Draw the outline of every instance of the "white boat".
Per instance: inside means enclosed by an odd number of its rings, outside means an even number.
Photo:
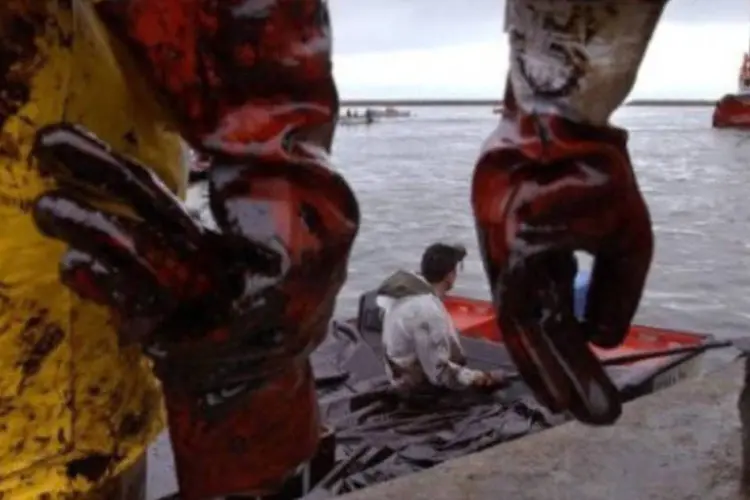
[[[380,118],[394,118],[411,117],[411,111],[405,110],[399,110],[393,107],[387,107],[383,109],[370,109],[372,116]]]
[[[342,126],[365,125],[369,125],[375,122],[372,116],[368,117],[363,115],[343,115],[340,116],[337,124]]]

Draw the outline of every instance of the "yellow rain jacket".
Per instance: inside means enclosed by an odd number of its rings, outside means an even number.
[[[184,195],[186,179],[178,137],[168,131],[155,99],[150,95],[94,13],[94,0],[1,0],[0,13],[0,499],[9,500],[74,498],[132,466],[164,426],[160,389],[137,348],[120,348],[105,309],[81,300],[58,282],[58,261],[65,249],[62,243],[39,235],[29,212],[33,199],[47,187],[37,174],[28,156],[37,128],[61,120],[81,124],[120,151],[151,165],[174,192]]]

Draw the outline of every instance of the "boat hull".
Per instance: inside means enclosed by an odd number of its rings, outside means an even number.
[[[630,400],[667,387],[687,378],[697,375],[701,368],[702,354],[696,352],[675,356],[668,356],[649,359],[628,364],[630,382],[621,388],[624,400]],[[643,325],[632,325],[624,341],[620,346],[610,349],[604,349],[591,345],[591,349],[600,360],[605,361],[609,359],[639,353],[653,352],[680,347],[699,346],[712,339],[710,335],[678,331]],[[503,337],[497,322],[493,306],[490,301],[452,296],[446,298],[444,302],[457,328],[465,338],[481,339],[499,344],[503,344]],[[579,273],[574,284],[575,311],[577,316],[582,319],[584,313],[590,275],[586,273]]]
[[[712,126],[715,128],[727,128],[750,129],[750,96],[744,96],[733,94],[728,94],[721,98],[717,103],[714,109],[712,120]]]

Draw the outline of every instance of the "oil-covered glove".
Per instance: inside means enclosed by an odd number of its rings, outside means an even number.
[[[473,198],[479,235],[498,310],[499,323],[505,341],[523,377],[543,403],[555,411],[569,410],[579,420],[594,424],[612,423],[621,414],[618,392],[587,345],[590,341],[602,347],[615,347],[623,341],[638,306],[652,256],[652,234],[648,211],[638,189],[625,148],[625,134],[621,130],[588,128],[554,117],[521,117],[515,124],[522,132],[522,142],[516,146],[494,149],[482,158],[475,172]],[[584,321],[579,323],[574,313],[573,294],[577,265],[574,253],[577,249],[587,251],[595,258]],[[541,129],[547,142],[543,144],[536,132]]]
[[[114,52],[134,92],[159,102],[172,127],[210,164],[206,174],[210,211],[216,226],[210,231],[191,222],[180,205],[144,167],[100,151],[105,147],[70,131],[62,137],[49,130],[41,134],[37,151],[44,167],[59,179],[61,190],[41,198],[35,210],[42,230],[71,244],[62,269],[66,282],[82,294],[108,304],[119,317],[124,337],[138,340],[154,360],[156,372],[163,382],[181,497],[190,500],[238,494],[263,495],[277,492],[286,479],[314,455],[320,432],[314,385],[306,356],[324,335],[345,275],[349,252],[358,229],[359,215],[355,198],[344,180],[331,170],[328,159],[338,110],[338,97],[332,74],[330,17],[324,0],[217,1],[213,0],[100,0],[95,3],[96,14],[116,47]]]
[[[332,172],[306,174],[301,185],[273,172],[248,177],[247,182],[231,184],[239,171],[227,158],[213,174],[235,188],[227,191],[217,181],[211,202],[224,227],[232,223],[253,226],[255,239],[247,239],[223,230],[201,227],[149,169],[115,153],[83,130],[64,124],[41,129],[33,152],[43,173],[55,179],[58,188],[42,195],[34,205],[34,218],[41,232],[70,245],[59,267],[63,282],[82,297],[110,307],[124,342],[139,342],[154,362],[156,374],[163,383],[182,497],[188,499],[240,492],[272,493],[284,476],[314,453],[319,433],[314,385],[307,356],[324,337],[345,272],[358,220],[357,206],[347,185]],[[300,165],[321,161],[299,152],[296,160]]]
[[[511,41],[511,64],[501,123],[485,144],[474,174],[472,200],[479,238],[504,340],[522,376],[542,403],[554,411],[569,411],[577,419],[592,424],[612,424],[622,412],[619,393],[588,346],[588,342],[611,348],[623,342],[639,303],[653,253],[653,237],[648,210],[639,190],[626,147],[628,133],[608,123],[610,115],[628,94],[665,1],[601,2],[519,0],[508,2],[507,25]],[[574,313],[574,280],[578,269],[574,252],[582,249],[595,257],[584,320],[579,322]]]

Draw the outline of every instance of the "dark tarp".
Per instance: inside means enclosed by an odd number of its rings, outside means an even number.
[[[407,404],[389,390],[381,357],[380,338],[375,333],[363,336],[347,323],[337,323],[331,334],[312,356],[324,422],[335,432],[337,465],[307,498],[327,498],[425,469],[447,460],[459,457],[560,424],[566,420],[565,416],[552,414],[538,403],[521,382],[516,382],[506,389],[492,393],[468,392],[435,394]],[[515,371],[509,355],[502,345],[473,339],[462,339],[470,367],[484,370],[501,369]],[[636,364],[628,368],[611,368],[608,372],[628,400],[648,391],[647,384],[657,372],[652,363],[646,372]],[[680,359],[660,365],[662,370]]]

